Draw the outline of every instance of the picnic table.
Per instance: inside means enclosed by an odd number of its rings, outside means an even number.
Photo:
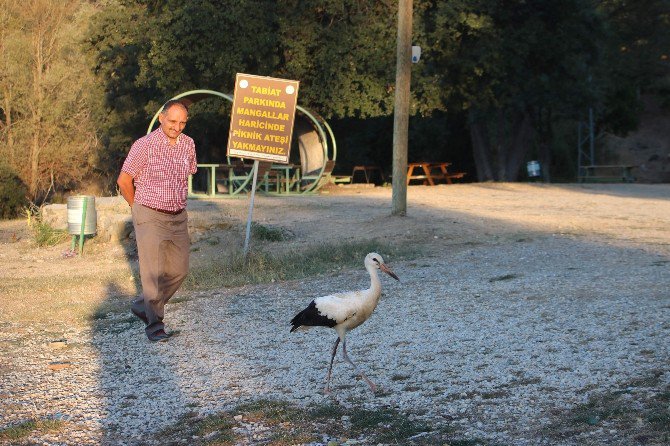
[[[578,178],[579,182],[590,181],[611,181],[634,182],[635,178],[632,173],[632,169],[640,166],[635,165],[586,165],[584,166],[580,166],[580,170]]]
[[[357,165],[352,168],[351,182],[353,183],[357,178],[357,172],[359,178],[361,173],[366,183],[370,183],[376,175],[382,182],[385,180],[384,175],[382,170],[379,166],[373,165]]]
[[[224,163],[198,163],[197,167],[203,169],[207,177],[206,184],[207,189],[204,193],[200,192],[195,192],[193,186],[193,177],[191,174],[188,179],[188,196],[193,197],[203,196],[214,197],[221,195],[219,188],[227,195],[235,195],[244,190],[247,184],[251,179],[249,173],[251,169],[252,165],[246,164],[241,162],[232,164]]]
[[[294,186],[298,185],[300,180],[300,167],[293,164],[271,164],[268,171],[264,172],[264,176],[259,175],[259,186],[264,186],[265,192],[270,192],[269,186],[274,183],[276,186],[276,193],[282,193],[289,194]]]
[[[453,184],[452,179],[458,179],[462,178],[467,174],[464,172],[450,172],[448,168],[453,163],[445,162],[416,162],[412,163],[408,163],[407,184],[408,186],[412,180],[420,180],[425,185],[429,185],[433,186],[442,181],[446,182],[448,184]]]

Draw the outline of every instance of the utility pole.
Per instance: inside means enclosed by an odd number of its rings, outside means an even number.
[[[407,186],[406,182],[408,157],[408,138],[411,70],[411,48],[413,0],[399,0],[398,13],[397,56],[395,91],[394,122],[393,136],[392,215],[406,215],[407,203]]]

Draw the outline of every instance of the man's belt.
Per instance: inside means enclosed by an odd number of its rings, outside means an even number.
[[[149,209],[162,213],[172,215],[177,215],[183,212],[184,210],[184,208],[181,209],[176,211],[172,211],[159,209],[148,206],[142,205]]]

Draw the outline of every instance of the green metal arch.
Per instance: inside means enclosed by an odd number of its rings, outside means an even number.
[[[335,161],[337,152],[335,138],[331,128],[325,120],[319,116],[310,112],[297,104],[296,109],[310,120],[312,124],[319,134],[323,150],[324,160],[330,160]],[[216,96],[223,98],[233,103],[233,96],[213,90],[203,89],[197,90],[192,90],[181,93],[171,98],[170,100],[177,100],[185,97],[202,94]],[[325,161],[322,166],[317,179],[307,188],[302,193],[313,192],[320,184],[326,165]],[[155,114],[148,127],[147,134],[152,131],[162,109],[162,106]],[[332,159],[328,155],[328,138],[326,135],[326,130],[332,144]],[[247,179],[240,185],[240,189],[244,189],[251,180],[253,176],[249,175]]]

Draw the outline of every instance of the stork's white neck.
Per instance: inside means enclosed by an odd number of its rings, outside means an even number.
[[[378,300],[381,294],[381,282],[378,273],[378,269],[373,266],[368,266],[367,269],[369,273],[371,281],[370,289],[371,293],[375,300]]]

